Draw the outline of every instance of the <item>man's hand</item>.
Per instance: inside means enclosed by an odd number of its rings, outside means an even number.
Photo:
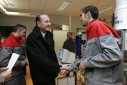
[[[11,77],[11,71],[5,71],[0,74],[3,76],[5,80],[9,80]]]
[[[79,70],[81,71],[86,68],[83,61],[82,61],[79,66]]]
[[[67,75],[69,73],[68,66],[62,66],[60,73],[62,75]]]
[[[6,67],[1,67],[0,70],[2,72],[8,70],[8,68]]]
[[[26,65],[26,66],[29,65],[28,59],[25,59]]]
[[[21,61],[23,66],[27,66],[29,63],[28,64],[28,59],[23,60],[25,61]]]

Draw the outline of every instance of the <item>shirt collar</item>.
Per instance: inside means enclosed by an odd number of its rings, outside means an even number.
[[[44,38],[46,34],[47,33],[45,33],[41,31],[41,33],[43,37]]]

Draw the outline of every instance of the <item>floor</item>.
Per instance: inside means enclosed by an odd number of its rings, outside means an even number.
[[[27,85],[33,85],[32,82],[29,69],[29,66],[27,66],[26,73],[26,81]]]

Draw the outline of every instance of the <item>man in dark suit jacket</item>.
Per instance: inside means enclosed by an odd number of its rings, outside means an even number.
[[[67,34],[67,38],[65,42],[64,40],[63,48],[69,50],[71,52],[75,53],[75,51],[76,47],[75,42],[72,38],[72,32],[68,32]]]
[[[30,67],[30,71],[33,83],[33,85],[55,85],[55,77],[57,77],[57,76],[60,71],[60,65],[58,63],[54,48],[53,36],[50,31],[51,31],[51,25],[50,18],[45,14],[41,14],[43,15],[38,15],[36,18],[36,25],[33,30],[28,36],[26,43],[27,53]]]

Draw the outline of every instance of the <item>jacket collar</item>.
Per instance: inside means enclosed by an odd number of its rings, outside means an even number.
[[[43,37],[41,32],[39,28],[38,28],[36,25],[32,31],[35,35],[36,36],[38,37],[41,36]],[[46,32],[46,36],[47,35],[53,34],[50,32]]]
[[[13,34],[10,35],[10,37],[14,38],[19,44],[21,40],[21,38],[17,37]]]
[[[42,36],[40,29],[36,26],[35,26],[32,32],[33,32],[35,36],[40,37],[38,36]]]

